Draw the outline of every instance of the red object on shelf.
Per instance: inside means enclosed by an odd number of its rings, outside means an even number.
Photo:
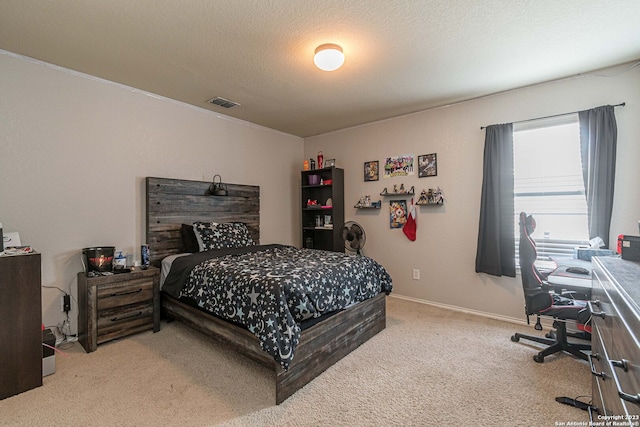
[[[322,151],[319,151],[317,157],[318,168],[323,168],[323,155]]]
[[[617,253],[620,254],[622,253],[622,243],[624,239],[625,235],[621,234],[617,236]]]

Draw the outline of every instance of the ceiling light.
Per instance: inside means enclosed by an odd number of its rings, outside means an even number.
[[[342,48],[338,45],[334,44],[324,44],[317,47],[315,51],[314,62],[317,67],[325,71],[333,71],[339,68],[343,65],[345,59]]]

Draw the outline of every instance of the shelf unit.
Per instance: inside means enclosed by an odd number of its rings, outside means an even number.
[[[344,243],[341,237],[342,228],[344,223],[344,170],[340,168],[331,167],[319,169],[301,171],[301,214],[302,248],[311,248],[341,252],[344,251]],[[311,185],[309,184],[311,175],[318,175],[323,184]],[[325,217],[330,217],[333,228],[325,227]],[[317,206],[307,206],[308,200],[317,201]],[[326,205],[329,198],[333,201],[331,206]],[[316,222],[319,217],[321,225],[317,227]],[[323,183],[330,179],[330,184]]]
[[[0,400],[32,389],[42,385],[42,366],[43,346],[41,292],[41,257],[39,253],[34,252],[29,254],[0,256],[0,342],[3,343],[0,353]]]

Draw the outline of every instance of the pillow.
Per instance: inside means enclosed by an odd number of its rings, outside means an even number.
[[[209,235],[213,233],[213,231],[218,224],[219,223],[213,222],[194,222],[192,226],[198,245],[198,251],[201,252],[207,250],[204,246],[202,235]]]
[[[214,223],[195,222],[193,228],[202,241],[202,251],[229,248],[237,248],[251,246],[255,244],[245,224],[240,222],[226,223],[218,224]]]
[[[182,239],[186,252],[195,253],[200,251],[199,245],[194,229],[192,225],[182,224],[181,227],[181,235]]]

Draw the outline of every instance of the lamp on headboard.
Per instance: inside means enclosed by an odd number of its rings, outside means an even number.
[[[227,196],[228,194],[227,190],[226,185],[223,184],[221,180],[221,176],[216,174],[213,178],[212,182],[209,187],[208,191],[204,194],[206,195],[223,196]],[[219,180],[217,183],[216,180],[216,176]]]

